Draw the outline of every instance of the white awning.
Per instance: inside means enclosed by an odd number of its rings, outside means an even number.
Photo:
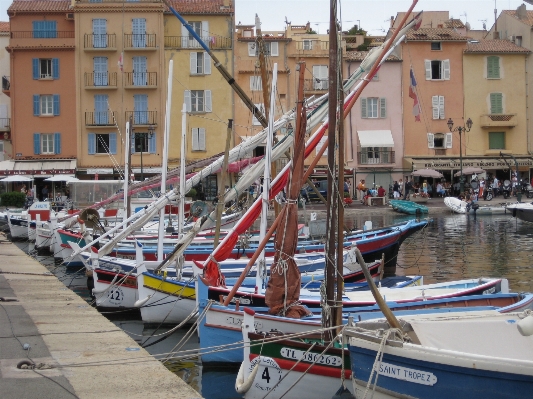
[[[394,147],[394,141],[390,130],[370,130],[368,131],[358,131],[358,134],[361,147]]]

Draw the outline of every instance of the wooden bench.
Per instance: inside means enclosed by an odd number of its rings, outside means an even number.
[[[374,205],[386,205],[386,197],[368,197],[367,200],[367,205],[371,206]]]

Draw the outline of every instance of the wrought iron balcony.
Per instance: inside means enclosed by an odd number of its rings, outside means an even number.
[[[96,127],[107,127],[116,125],[115,116],[114,112],[110,111],[95,111],[93,112],[85,112],[85,126]]]
[[[388,164],[395,163],[395,151],[362,151],[357,153],[357,160],[360,165],[368,165],[373,164],[371,165],[382,164]]]
[[[517,126],[518,122],[517,119],[517,114],[486,114],[481,116],[480,121],[480,125],[482,128],[503,127],[512,127]]]
[[[197,49],[202,49],[202,48],[198,41],[188,36],[165,36],[164,40],[165,48],[171,48],[182,49],[186,48]],[[232,42],[231,38],[216,36],[206,36],[200,38],[205,42],[210,49],[232,49]]]
[[[84,47],[85,51],[116,51],[116,34],[84,34]]]
[[[124,34],[124,50],[156,50],[157,48],[156,34],[151,34],[146,33],[142,34]]]
[[[86,89],[117,89],[117,72],[96,72],[88,73],[86,72],[84,76],[85,86]]]
[[[140,126],[157,125],[157,111],[126,111],[126,121],[129,121],[129,118],[132,117],[134,126]]]
[[[313,78],[311,79],[304,79],[304,92],[314,91],[318,91],[322,92],[327,91],[329,87],[329,83],[328,79],[323,79]]]
[[[131,88],[157,88],[157,72],[124,72],[124,86],[126,89]]]

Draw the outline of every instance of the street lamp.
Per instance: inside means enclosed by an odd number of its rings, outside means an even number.
[[[460,141],[460,194],[464,193],[464,179],[463,172],[462,149],[462,132],[469,132],[473,124],[472,120],[469,117],[466,123],[466,127],[460,126],[453,128],[454,122],[450,117],[447,122],[450,132],[459,131]]]
[[[153,137],[155,130],[155,126],[151,123],[148,127],[148,133],[140,133],[142,138],[142,139],[146,138],[147,140],[142,140],[139,144],[140,154],[141,174],[141,181],[144,181],[143,166],[143,149],[145,142],[148,146],[148,141],[149,139]]]

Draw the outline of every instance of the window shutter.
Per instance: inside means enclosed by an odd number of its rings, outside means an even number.
[[[193,151],[197,151],[199,150],[198,146],[199,142],[199,129],[197,128],[193,128],[192,131],[192,149]]]
[[[278,42],[271,42],[271,56],[278,56],[279,54]]]
[[[184,101],[186,105],[186,110],[187,112],[191,112],[191,94],[190,90],[185,90],[184,93]]]
[[[206,52],[203,53],[204,65],[204,74],[206,75],[210,75],[211,73],[211,59],[210,55]]]
[[[431,72],[431,61],[429,60],[425,60],[425,74],[426,80],[431,80],[432,75]]]
[[[445,138],[445,147],[451,149],[452,147],[452,137],[453,137],[452,133],[446,133]]]
[[[32,61],[33,79],[35,80],[39,79],[39,59],[37,58],[33,58]]]
[[[361,101],[361,118],[367,118],[367,100],[366,98],[362,98]]]
[[[60,115],[60,97],[58,94],[54,94],[53,97],[53,113],[55,116]]]
[[[386,118],[386,98],[380,98],[380,118]]]
[[[189,32],[185,26],[185,25],[182,24],[181,29],[181,47],[184,48],[188,48],[188,42]]]
[[[40,154],[40,134],[38,133],[34,133],[34,154]]]
[[[55,133],[54,134],[54,154],[61,154],[61,134],[57,132]]]
[[[249,43],[248,44],[248,52],[249,56],[253,56],[252,57],[256,55],[257,44],[255,42],[251,42]]]
[[[199,128],[198,131],[198,144],[199,150],[205,151],[206,149],[206,137],[205,128]]]
[[[435,119],[439,119],[439,96],[432,96],[432,118]]]
[[[117,140],[116,133],[110,133],[109,136],[109,153],[113,155],[117,153]]]
[[[444,96],[439,96],[439,118],[441,119],[445,119],[445,115],[444,100]]]
[[[198,74],[197,69],[197,52],[191,52],[190,55],[190,73],[191,75],[195,75]]]
[[[154,154],[156,153],[156,136],[155,131],[154,134],[153,133],[152,137],[149,137],[148,142],[148,152]]]
[[[450,61],[448,60],[443,60],[442,63],[442,76],[444,80],[450,80]]]
[[[496,56],[491,56],[487,57],[487,78],[492,79],[496,79],[500,77],[500,58]]]
[[[130,142],[131,152],[132,154],[136,153],[135,144],[135,134],[133,134],[135,133],[131,134],[131,138]]]
[[[434,148],[434,134],[432,133],[427,133],[428,147],[429,148],[431,149]]]
[[[94,155],[96,150],[96,134],[94,133],[88,133],[88,154],[90,155]]]
[[[59,79],[59,59],[57,58],[53,58],[52,61],[52,67],[53,79]]]
[[[212,105],[211,90],[205,90],[205,112],[212,112]]]
[[[40,96],[38,95],[33,95],[33,106],[34,116],[39,116],[40,114]]]
[[[502,93],[491,93],[490,96],[491,114],[502,114],[503,112],[503,102]]]
[[[209,25],[208,21],[202,21],[202,28],[201,37],[204,42],[209,42],[209,35],[210,37],[209,30]]]

